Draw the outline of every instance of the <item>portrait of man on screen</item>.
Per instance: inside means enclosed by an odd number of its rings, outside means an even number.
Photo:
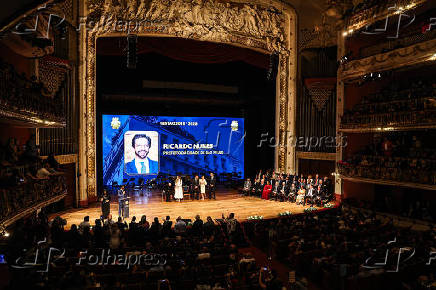
[[[124,142],[125,140],[125,172],[130,175],[139,174],[158,174],[159,170],[158,153],[158,133],[153,131],[136,131],[134,132],[130,131],[125,134]]]

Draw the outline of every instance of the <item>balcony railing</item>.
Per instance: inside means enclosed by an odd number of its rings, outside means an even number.
[[[32,81],[27,79],[22,75],[15,71],[14,66],[0,61],[0,115],[7,118],[33,124],[40,127],[58,127],[65,126],[64,100],[58,96],[50,97],[50,94],[40,82]]]
[[[35,179],[27,178],[20,182],[18,179],[18,184],[0,187],[0,224],[5,224],[9,219],[13,218],[21,213],[26,211],[34,206],[56,198],[65,195],[67,189],[64,176],[62,175],[54,175],[47,179]]]
[[[388,161],[388,165],[381,160],[385,157],[378,157],[372,156],[372,161],[365,164],[354,164],[343,162],[338,162],[337,164],[339,173],[345,177],[354,178],[360,178],[367,179],[367,182],[384,184],[401,185],[397,183],[404,183],[404,186],[413,187],[423,187],[430,189],[436,188],[436,177],[435,160],[426,160],[424,161],[411,158],[403,158],[395,157]],[[422,165],[413,165],[418,163]],[[422,164],[426,164],[423,167]]]
[[[384,102],[374,102],[355,105],[351,111],[346,111],[342,117],[340,129],[355,129],[364,131],[366,129],[371,128],[377,131],[377,128],[392,128],[392,130],[406,128],[432,127],[436,125],[436,97],[425,97],[427,98],[403,99]]]

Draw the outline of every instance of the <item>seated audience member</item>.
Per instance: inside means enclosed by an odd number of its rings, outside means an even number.
[[[18,154],[19,149],[17,144],[17,140],[14,138],[9,138],[8,143],[5,150],[6,154],[6,161],[7,161],[11,164],[15,164],[18,162],[19,158]]]
[[[176,234],[184,234],[186,232],[186,228],[187,226],[185,221],[179,216],[176,220],[176,223],[174,229]]]
[[[59,170],[60,166],[60,165],[56,159],[55,158],[53,153],[50,153],[47,158],[46,162],[48,162],[48,163],[52,169],[56,171]]]
[[[262,194],[262,199],[264,199],[268,200],[270,196],[271,190],[272,192],[272,187],[269,181],[269,179],[266,183],[266,184],[263,189]]]
[[[151,237],[153,237],[153,239],[160,237],[162,228],[162,226],[159,221],[158,217],[155,217],[154,220],[151,225],[149,231]]]
[[[263,177],[258,184],[256,188],[256,193],[254,194],[258,197],[262,197],[263,192],[265,185],[265,180]]]
[[[277,198],[282,202],[287,200],[287,190],[286,181],[281,181],[281,183],[278,187],[278,189]]]
[[[25,150],[23,154],[23,157],[27,160],[31,162],[35,162],[39,160],[39,146],[36,145],[36,135],[34,134],[32,134],[28,141],[26,143]]]
[[[50,164],[49,166],[48,162],[44,162],[42,167],[38,169],[37,173],[36,174],[36,178],[43,179],[48,179],[51,174],[52,174],[49,169],[50,169]]]
[[[195,220],[192,226],[192,233],[197,236],[199,236],[203,234],[203,220],[201,220],[200,215],[196,215]]]
[[[312,207],[314,202],[315,189],[314,189],[312,184],[309,185],[309,190],[307,192],[305,196],[303,205],[306,205],[306,203],[310,203]]]
[[[323,201],[321,187],[319,184],[316,189],[315,187],[314,197],[313,199],[315,204],[319,206],[322,206],[323,205]]]
[[[258,188],[260,183],[259,179],[256,178],[254,184],[252,186],[250,193],[251,196],[256,196],[257,194]]]
[[[170,220],[170,216],[166,216],[166,218],[162,226],[162,236],[167,237],[171,236],[172,234],[172,221]]]
[[[79,232],[82,233],[84,232],[85,228],[90,228],[91,224],[90,226],[89,220],[89,216],[85,216],[83,222],[82,221],[79,225]]]
[[[296,202],[297,193],[297,189],[294,182],[293,184],[292,182],[291,187],[289,190],[288,196],[288,200],[292,202]]]
[[[117,223],[116,224],[121,232],[122,231],[123,231],[127,229],[128,228],[127,224],[128,223],[124,221],[124,223],[122,217],[118,217]]]
[[[214,233],[215,225],[211,217],[209,216],[208,215],[206,223],[204,223],[203,227],[204,235],[207,237],[209,237],[213,235]]]
[[[303,204],[304,202],[305,197],[306,193],[306,191],[304,185],[301,185],[300,190],[299,189],[298,194],[296,198],[296,204]]]
[[[146,218],[146,215],[143,215],[141,218],[140,222],[138,224],[139,228],[143,231],[147,231],[148,230],[150,226],[149,223]]]

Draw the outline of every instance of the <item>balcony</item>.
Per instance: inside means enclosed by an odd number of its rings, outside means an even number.
[[[57,94],[58,90],[62,87],[64,81],[62,72],[65,68],[58,71],[54,70],[48,61],[41,61],[41,67],[45,67],[45,74],[40,74],[40,81],[26,79],[24,76],[15,71],[14,66],[0,61],[0,116],[7,120],[8,123],[42,128],[59,127],[65,127],[66,123],[66,119],[64,109],[64,94]]]
[[[50,204],[58,201],[64,198],[67,194],[67,188],[65,182],[64,176],[61,174],[50,176],[50,179],[40,179],[24,177],[23,173],[30,169],[26,166],[17,166],[4,169],[1,172],[2,179],[16,175],[21,177],[15,184],[6,185],[4,184],[0,189],[0,225],[5,226],[6,227],[19,219],[28,215]]]
[[[410,67],[421,65],[434,63],[436,60],[436,39],[432,39],[430,40],[418,43],[405,47],[392,50],[388,52],[382,53],[356,60],[351,60],[340,67],[338,71],[338,80],[346,82],[353,82],[359,80],[361,77],[370,72],[381,72],[396,69]]]
[[[377,166],[373,164],[363,165],[355,165],[338,161],[338,170],[341,179],[348,180],[354,182],[360,182],[377,184],[395,186],[399,186],[429,190],[436,190],[436,177],[433,170],[423,170],[425,169],[418,170],[415,168],[401,168],[401,166],[389,167]],[[392,164],[397,164],[397,162],[408,163],[414,162],[409,158],[400,158],[401,160],[396,159]]]

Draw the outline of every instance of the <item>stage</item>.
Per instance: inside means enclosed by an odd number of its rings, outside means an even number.
[[[186,199],[180,202],[173,201],[169,202],[162,201],[161,193],[157,191],[152,191],[147,194],[140,195],[140,194],[131,195],[130,200],[130,217],[125,221],[130,222],[131,217],[135,216],[138,222],[142,215],[146,215],[149,222],[153,221],[154,217],[158,217],[161,222],[168,214],[173,221],[179,216],[185,219],[194,219],[197,214],[205,221],[208,215],[215,219],[221,218],[223,213],[227,218],[229,213],[233,212],[238,220],[242,221],[246,220],[250,216],[256,215],[261,216],[265,219],[278,217],[279,213],[289,211],[293,214],[303,213],[304,209],[310,206],[297,205],[294,203],[265,200],[255,197],[248,197],[240,196],[235,190],[223,189],[218,189],[216,193],[216,200],[196,200],[192,201]],[[67,220],[66,230],[70,228],[72,224],[78,224],[83,221],[84,216],[89,215],[92,225],[95,219],[99,218],[101,214],[101,208],[100,203],[95,203],[86,208],[74,209],[51,216],[51,218],[58,215]],[[118,217],[118,208],[117,197],[112,196],[111,211],[114,222]]]

